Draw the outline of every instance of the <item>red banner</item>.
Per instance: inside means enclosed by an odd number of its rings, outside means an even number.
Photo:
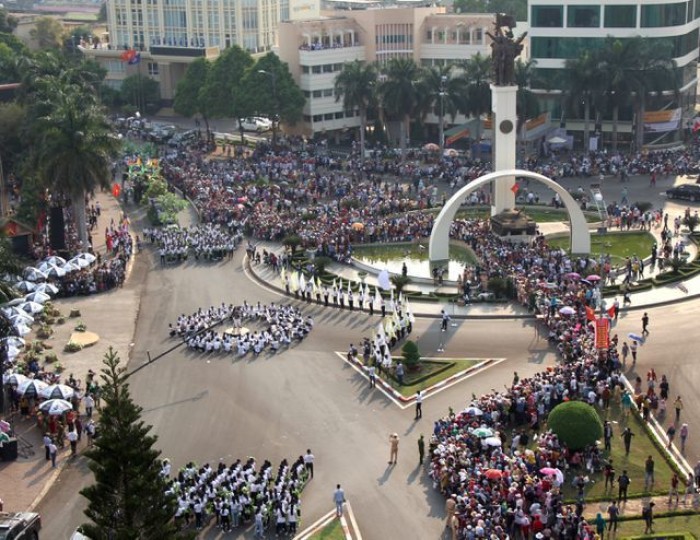
[[[595,343],[597,349],[607,349],[609,346],[609,319],[605,318],[599,318],[595,320]]]
[[[112,193],[115,198],[118,198],[121,190],[120,185],[115,183],[112,187]]]

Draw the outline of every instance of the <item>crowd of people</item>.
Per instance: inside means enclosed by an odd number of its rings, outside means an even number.
[[[191,461],[175,475],[171,475],[171,465],[167,459],[162,462],[161,475],[167,479],[167,493],[177,499],[177,509],[174,517],[176,525],[181,528],[193,525],[199,531],[206,525],[209,518],[214,517],[216,526],[226,533],[253,524],[256,538],[264,536],[264,531],[274,524],[276,535],[285,534],[295,535],[301,516],[301,503],[299,497],[309,476],[301,455],[295,462],[283,460],[276,469],[266,460],[260,465],[252,456],[245,461],[237,460],[228,467],[222,460],[215,468],[207,464],[199,468]]]
[[[148,228],[144,230],[144,237],[149,240],[151,245],[155,246],[158,250],[161,263],[186,261],[191,253],[196,260],[214,261],[232,257],[235,250],[242,240],[242,236],[235,226],[225,226],[218,224],[205,223],[187,227],[172,226],[163,228]]]
[[[205,309],[201,308],[191,315],[180,315],[175,323],[169,324],[169,336],[183,339],[190,349],[206,353],[233,352],[240,356],[244,356],[251,351],[256,356],[267,350],[275,352],[295,341],[301,341],[313,330],[314,322],[311,316],[304,316],[299,308],[289,305],[274,304],[263,305],[259,302],[253,306],[245,301],[242,305],[236,306],[223,303],[219,306],[213,306]],[[216,325],[230,322],[232,326],[221,332],[215,330]],[[247,323],[253,323],[260,328],[250,329],[243,325]]]

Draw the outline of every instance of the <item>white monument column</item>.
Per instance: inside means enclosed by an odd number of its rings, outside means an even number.
[[[491,83],[492,103],[492,110],[494,114],[492,129],[492,145],[494,172],[516,169],[517,119],[516,109],[517,101],[517,86],[498,86]],[[494,180],[493,197],[491,212],[492,216],[515,207],[515,194],[512,189],[515,183],[515,177],[508,176]]]

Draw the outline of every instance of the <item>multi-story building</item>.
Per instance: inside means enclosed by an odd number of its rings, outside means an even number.
[[[556,117],[562,116],[561,82],[567,59],[578,57],[582,51],[599,49],[608,35],[622,40],[642,36],[661,46],[668,47],[677,65],[680,98],[672,90],[672,81],[655,108],[666,110],[666,114],[649,115],[643,120],[646,124],[657,123],[666,127],[673,123],[677,127],[669,132],[648,128],[644,143],[668,142],[679,137],[694,109],[696,99],[698,48],[698,33],[700,26],[700,0],[603,0],[595,3],[585,0],[529,0],[530,56],[536,61],[537,77],[542,89],[538,91],[543,106]],[[632,132],[634,119],[631,109],[624,112],[619,127],[621,134]],[[566,129],[580,132],[583,128],[583,121],[566,118]],[[604,140],[612,130],[611,118],[601,118]]]
[[[444,7],[388,7],[390,8],[327,12],[326,16],[311,20],[282,22],[279,29],[279,45],[277,52],[281,59],[288,64],[291,72],[307,99],[303,115],[303,122],[297,127],[307,135],[322,132],[331,134],[357,128],[360,124],[359,111],[344,111],[342,99],[338,100],[334,92],[335,79],[345,63],[357,60],[382,64],[393,58],[411,58],[423,66],[452,64],[478,54],[490,55],[490,42],[486,34],[493,23],[493,14],[449,15]],[[437,116],[429,115],[425,121],[435,123],[439,121]]]
[[[254,54],[271,50],[278,40],[278,27],[281,20],[319,16],[320,0],[107,0],[107,19],[110,43],[100,47],[83,49],[85,53],[94,57],[108,69],[107,84],[118,88],[122,80],[139,69],[160,82],[162,98],[167,102],[172,100],[177,83],[183,75],[188,64],[198,57],[215,59],[221,50],[236,44]],[[126,49],[141,50],[141,60],[146,67],[130,66],[120,60],[120,54]]]

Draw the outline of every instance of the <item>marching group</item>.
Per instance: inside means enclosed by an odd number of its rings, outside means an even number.
[[[233,227],[225,227],[218,224],[205,223],[189,227],[173,227],[144,229],[144,237],[158,248],[161,265],[171,262],[186,261],[191,252],[196,260],[220,260],[226,257],[231,258],[235,250],[242,240],[242,235]]]
[[[245,301],[241,306],[223,304],[200,310],[190,315],[180,315],[175,323],[169,324],[169,336],[182,338],[190,349],[206,353],[233,352],[240,356],[244,356],[251,351],[256,357],[266,349],[276,353],[282,346],[289,346],[294,341],[301,341],[313,330],[314,322],[311,316],[304,316],[299,308],[289,305],[274,304],[263,305],[259,302],[253,306]],[[222,332],[215,331],[214,327],[229,321],[232,326]],[[246,321],[261,325],[261,329],[252,330],[243,326]]]

